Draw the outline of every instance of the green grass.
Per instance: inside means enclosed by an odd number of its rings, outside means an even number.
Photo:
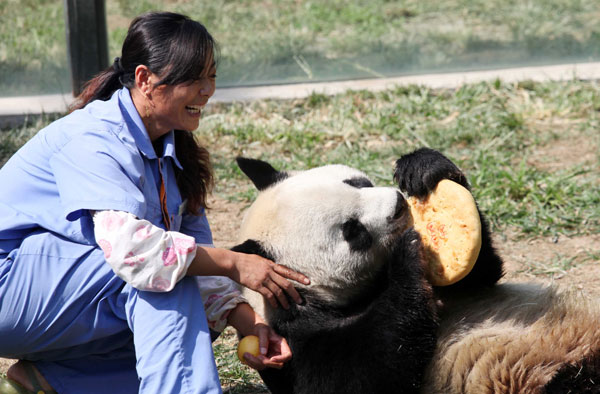
[[[600,261],[600,250],[593,251],[589,250],[583,250],[567,256],[561,253],[557,253],[549,260],[542,261],[538,260],[529,260],[525,266],[517,271],[519,273],[529,274],[540,277],[546,277],[553,280],[557,280],[568,274],[571,269],[583,264],[594,263]]]
[[[285,82],[303,80],[337,79],[352,77],[372,77],[446,69],[460,69],[475,67],[491,67],[519,63],[554,62],[566,59],[591,59],[600,56],[600,29],[596,22],[600,9],[600,4],[588,1],[554,0],[533,2],[464,0],[437,1],[431,0],[387,1],[335,0],[326,2],[285,0],[265,1],[171,2],[144,1],[125,14],[131,16],[145,9],[163,7],[185,13],[204,22],[222,45],[222,84],[254,84],[266,81]],[[119,0],[120,12],[124,12],[124,0]],[[116,33],[114,42],[120,42]]]
[[[234,157],[240,155],[263,158],[284,169],[302,169],[333,162],[343,163],[363,169],[381,185],[391,185],[394,159],[420,146],[429,146],[443,151],[460,165],[467,174],[481,207],[489,215],[494,230],[501,231],[508,227],[516,227],[523,236],[551,235],[557,233],[571,235],[600,232],[599,154],[598,111],[600,107],[600,90],[597,84],[574,81],[566,82],[507,84],[496,81],[465,86],[456,90],[434,90],[417,86],[402,87],[380,93],[356,92],[329,97],[314,95],[302,100],[284,101],[259,101],[249,104],[218,105],[210,108],[197,133],[213,151],[217,173],[220,179],[234,179],[241,184],[229,198],[251,199],[255,194],[235,166]],[[557,151],[566,157],[554,156]]]
[[[241,363],[237,357],[236,347],[238,342],[237,337],[233,329],[227,328],[219,338],[214,342],[213,347],[216,358],[221,384],[225,392],[231,394],[257,394],[268,393],[268,391],[260,379],[257,372]]]
[[[550,277],[554,279],[559,279],[568,273],[566,272],[577,264],[575,262],[576,256],[569,256],[569,257],[558,254],[549,261],[531,261],[526,269],[521,272],[529,273],[538,276],[542,275]]]
[[[211,1],[189,0],[106,0],[106,5],[111,58],[118,55],[129,21],[138,14],[150,10],[170,10],[184,13],[204,23],[220,43],[222,57],[219,72],[219,85],[259,84],[265,82],[291,82],[309,80],[340,79],[479,68],[502,67],[514,65],[596,60],[600,59],[600,2],[579,0],[510,1],[458,0],[414,0],[400,1],[378,0],[338,0],[326,1],[266,0]],[[0,4],[0,85],[3,96],[41,92],[70,92],[66,55],[63,2],[48,0],[3,0]]]
[[[52,116],[44,116],[33,119],[26,119],[24,124],[20,127],[9,130],[0,130],[0,167],[4,165],[4,164],[13,153],[33,136],[37,133],[37,131],[49,123],[54,119],[58,117],[58,115],[54,115]]]
[[[71,91],[70,78],[67,67],[65,29],[62,2],[51,0],[1,0],[0,5],[0,80],[1,96],[9,96]]]

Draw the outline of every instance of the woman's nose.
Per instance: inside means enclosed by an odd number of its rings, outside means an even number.
[[[202,81],[200,89],[200,93],[202,96],[206,96],[210,97],[214,94],[215,90],[215,83],[214,79],[210,78],[203,78]]]

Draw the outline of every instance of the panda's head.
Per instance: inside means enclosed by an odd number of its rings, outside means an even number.
[[[278,263],[303,273],[311,279],[310,290],[331,303],[344,303],[362,290],[379,270],[385,256],[398,238],[411,224],[406,202],[397,189],[386,187],[375,187],[365,174],[355,169],[341,165],[330,165],[292,173],[278,171],[266,162],[238,157],[238,164],[243,172],[251,179],[260,192],[257,198],[247,211],[241,227],[240,242],[249,242],[257,244],[265,255]]]

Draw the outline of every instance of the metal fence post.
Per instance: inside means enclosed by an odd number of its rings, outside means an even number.
[[[64,0],[66,31],[67,49],[72,79],[72,90],[74,96],[78,96],[83,89],[83,85],[99,72],[105,69],[108,65],[108,40],[106,23],[105,0]]]

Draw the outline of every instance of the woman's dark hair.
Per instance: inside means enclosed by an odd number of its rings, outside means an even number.
[[[108,100],[114,92],[123,86],[133,88],[135,81],[135,71],[138,65],[145,65],[153,73],[163,77],[156,85],[174,85],[199,79],[203,72],[212,67],[213,62],[217,62],[217,44],[204,26],[184,15],[168,12],[151,12],[139,16],[132,21],[122,47],[121,57],[115,59],[114,63],[87,83],[84,90],[72,105],[71,110],[81,109],[93,100]],[[201,208],[207,208],[207,196],[213,185],[213,174],[208,151],[197,144],[192,132],[177,129],[175,136],[176,154],[185,171],[176,168],[177,181],[182,197],[188,200],[188,212],[196,214]]]

